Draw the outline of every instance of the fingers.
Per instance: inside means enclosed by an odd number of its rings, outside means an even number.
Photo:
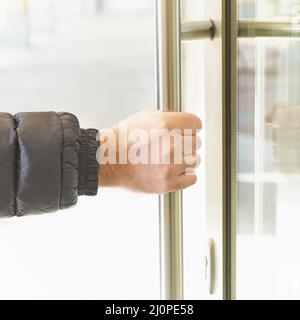
[[[200,119],[195,115],[190,113],[182,112],[165,112],[164,114],[163,112],[164,128],[170,130],[177,129],[181,131],[183,135],[196,135],[202,128],[202,123]]]
[[[176,190],[182,190],[188,188],[197,183],[197,176],[195,170],[200,164],[201,162],[201,157],[200,159],[199,155],[194,155],[196,160],[194,166],[186,167],[184,171],[177,177],[177,182],[175,186],[176,188]]]
[[[202,141],[200,137],[196,136],[190,136],[186,137],[181,137],[181,139],[176,139],[172,145],[171,156],[173,159],[175,164],[179,162],[175,159],[182,159],[182,162],[185,163],[189,164],[193,164],[193,156],[200,150],[202,145]],[[184,160],[187,159],[187,162]]]
[[[149,193],[162,194],[187,188],[196,183],[197,177],[194,170],[200,165],[201,159],[197,152],[201,146],[201,139],[196,135],[202,127],[201,120],[195,115],[184,112],[152,112],[155,110],[145,110],[140,113],[128,119],[126,124],[128,131],[124,131],[128,136],[128,145],[126,145],[125,154],[129,156],[128,160],[130,165],[126,166],[124,170],[130,171],[131,175],[124,171],[124,183],[121,183],[131,190]],[[136,129],[136,136],[130,133]],[[131,139],[132,135],[139,139]]]
[[[172,191],[182,190],[190,187],[195,184],[196,184],[197,180],[197,176],[195,175],[189,175],[183,174],[181,175],[180,175],[176,181],[176,182]]]
[[[187,156],[192,155],[199,151],[202,145],[202,141],[201,138],[195,135],[185,136],[179,135],[176,137],[172,137],[171,142],[171,148],[170,153],[174,160],[174,163],[176,163],[176,159],[180,159],[184,157],[182,156]]]
[[[201,148],[202,144],[201,138],[195,135],[191,135],[193,136],[183,136],[181,141],[182,145],[182,153],[185,155],[190,155],[194,154]],[[178,148],[177,141],[176,141],[174,145],[174,149],[176,152],[176,148]]]
[[[186,168],[191,168],[195,169],[199,167],[201,163],[201,158],[199,154],[193,154],[184,157],[185,165]]]
[[[184,163],[180,164],[176,164],[168,165],[169,166],[170,178],[177,179],[179,175],[186,174],[190,174],[194,175],[195,173],[195,169],[196,169],[200,166],[201,162],[201,158],[198,154],[194,154],[192,155],[186,156],[184,159]]]
[[[177,113],[178,119],[178,128],[185,129],[192,129],[196,131],[202,129],[202,123],[200,119],[200,118],[193,114],[184,112],[180,112],[182,113]]]
[[[164,186],[160,193],[164,194],[176,191],[185,189],[193,185],[197,182],[197,176],[194,171],[189,172],[191,173],[183,173],[174,177],[173,176],[171,181],[170,177],[167,179],[165,184],[163,184]]]

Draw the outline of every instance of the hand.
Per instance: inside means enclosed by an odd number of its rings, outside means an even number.
[[[144,111],[129,118],[121,122],[115,127],[111,129],[100,131],[100,149],[98,155],[98,159],[100,163],[99,181],[99,185],[103,187],[115,187],[127,189],[135,192],[139,192],[155,194],[162,194],[187,188],[196,183],[197,177],[194,170],[200,165],[200,157],[196,153],[199,149],[201,145],[201,141],[197,134],[201,128],[201,120],[194,115],[187,113],[174,113],[154,111]]]

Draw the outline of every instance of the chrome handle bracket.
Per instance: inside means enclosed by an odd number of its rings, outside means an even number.
[[[215,35],[215,25],[213,21],[211,20],[207,20],[209,21],[197,21],[183,22],[181,26],[181,38],[183,42],[198,40],[208,39],[213,40]]]

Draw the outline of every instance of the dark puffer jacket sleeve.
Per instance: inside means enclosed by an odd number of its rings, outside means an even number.
[[[96,154],[99,144],[97,140],[98,131],[94,129],[84,130],[80,128],[77,118],[73,115],[68,113],[42,112],[40,113],[19,113],[14,116],[6,113],[0,113],[0,217],[24,216],[30,214],[48,213],[72,207],[77,203],[78,195],[96,195],[98,188],[98,165]]]

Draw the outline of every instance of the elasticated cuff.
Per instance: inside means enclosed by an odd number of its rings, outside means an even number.
[[[97,159],[97,151],[99,146],[99,142],[97,140],[98,130],[94,129],[81,129],[80,145],[79,166],[79,178],[78,195],[81,196],[83,195],[88,196],[93,196],[97,195],[98,189],[98,177],[99,165]]]

